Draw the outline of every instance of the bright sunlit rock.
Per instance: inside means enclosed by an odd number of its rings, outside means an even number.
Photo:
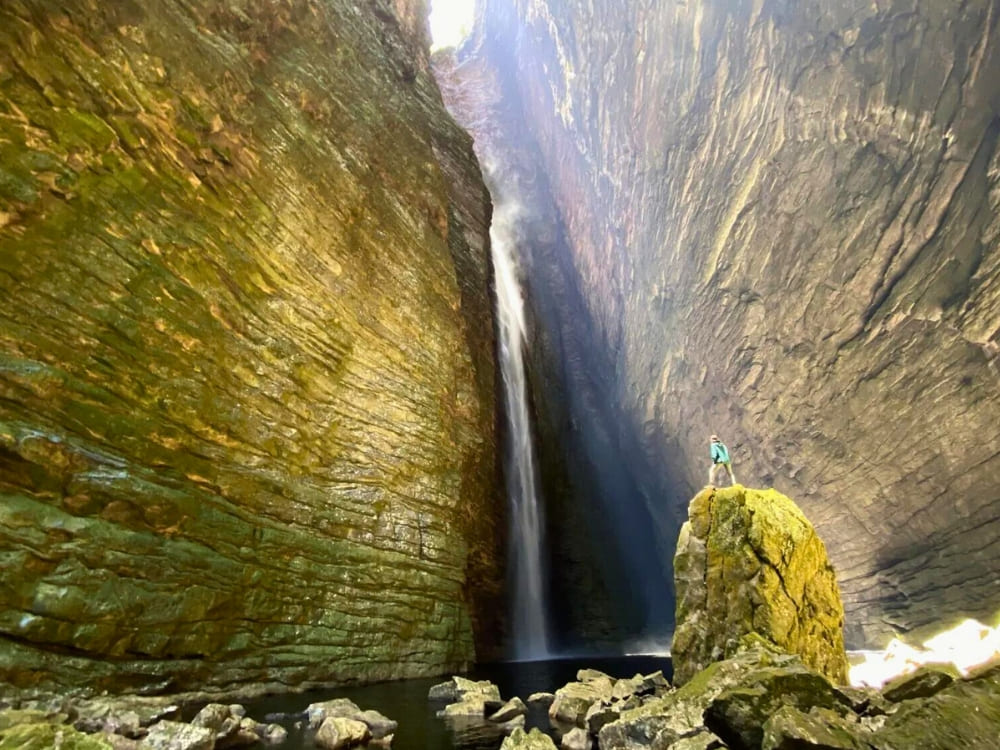
[[[912,672],[924,664],[937,663],[952,663],[963,675],[982,664],[1000,656],[1000,626],[992,628],[970,619],[964,621],[953,629],[943,632],[924,642],[923,647],[918,649],[894,639],[885,651],[866,652],[864,661],[850,668],[849,678],[852,685],[859,686],[879,687],[895,677]]]
[[[475,0],[431,0],[430,24],[433,50],[458,46],[471,32],[474,15]]]

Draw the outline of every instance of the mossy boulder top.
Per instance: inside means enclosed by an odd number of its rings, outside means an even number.
[[[775,491],[749,489],[738,485],[724,489],[706,488],[689,503],[689,519],[681,529],[674,563],[677,600],[675,633],[672,648],[675,684],[682,684],[710,663],[734,655],[741,637],[754,632],[791,653],[799,654],[805,664],[840,685],[847,681],[847,664],[843,641],[843,609],[834,571],[828,559],[825,547],[808,520],[791,500]]]

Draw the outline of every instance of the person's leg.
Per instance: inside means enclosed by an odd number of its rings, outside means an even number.
[[[735,485],[736,481],[734,473],[732,469],[731,463],[727,462],[725,465],[727,473],[728,473],[731,485]]]
[[[710,468],[708,481],[709,485],[715,486],[716,482],[716,475],[719,464],[713,463]]]

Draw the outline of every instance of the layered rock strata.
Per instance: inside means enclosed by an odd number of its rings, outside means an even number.
[[[263,0],[119,3],[16,1],[0,7],[0,678],[25,687],[82,686],[113,691],[286,686],[396,678],[456,670],[498,641],[502,539],[495,446],[494,349],[487,236],[490,206],[469,139],[446,114],[429,71],[419,17],[423,3],[380,0]]]
[[[847,662],[843,642],[844,615],[836,579],[824,546],[810,523],[792,501],[773,490],[763,491],[736,486],[723,489],[707,487],[690,502],[689,519],[681,529],[674,566],[677,606],[676,627],[671,649],[675,684],[681,685],[714,661],[734,655],[742,637],[755,634],[800,657],[804,664],[838,685],[847,683]]]
[[[463,49],[481,69],[509,77],[504,107],[542,175],[567,242],[557,263],[525,259],[529,291],[539,315],[538,346],[556,345],[571,355],[549,364],[543,377],[578,394],[562,402],[545,400],[569,460],[581,463],[572,491],[645,506],[659,547],[670,553],[688,498],[705,480],[708,435],[718,431],[733,451],[738,478],[794,495],[822,534],[839,574],[851,645],[884,643],[897,632],[917,635],[952,615],[992,618],[1000,607],[994,584],[1000,567],[1000,376],[1000,148],[1000,47],[995,45],[1000,8],[994,0],[936,5],[890,0],[884,3],[702,0],[682,3],[620,3],[607,0],[489,0],[479,25],[482,42]],[[579,298],[581,307],[550,308],[547,299]]]

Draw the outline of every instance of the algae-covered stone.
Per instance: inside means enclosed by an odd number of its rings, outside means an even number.
[[[487,680],[479,681],[474,681],[458,676],[452,677],[456,687],[456,694],[460,700],[470,696],[481,696],[484,700],[491,701],[501,701],[501,695],[498,686]]]
[[[763,740],[763,728],[768,719],[787,705],[807,712],[816,708],[832,710],[843,716],[851,712],[850,701],[832,687],[825,678],[799,665],[779,667],[771,667],[753,670],[742,677],[737,685],[722,692],[711,701],[703,714],[704,724],[730,746],[738,747],[759,748]]]
[[[725,747],[717,736],[708,730],[699,730],[694,733],[681,738],[669,744],[664,746],[665,750],[715,750]]]
[[[523,701],[516,696],[508,701],[495,712],[488,717],[490,721],[500,723],[508,722],[518,716],[522,716],[526,714],[528,709]]]
[[[55,748],[62,750],[113,750],[113,745],[102,737],[85,734],[69,726],[47,723],[23,723],[0,730],[0,750],[51,750]],[[198,750],[210,750],[210,746]]]
[[[547,713],[553,722],[561,722],[581,726],[585,726],[585,718],[591,706],[604,700],[609,701],[613,690],[612,680],[604,675],[591,677],[584,682],[572,682],[557,690],[553,701]]]
[[[327,718],[340,717],[357,718],[361,711],[360,707],[348,698],[338,698],[326,701],[309,704],[306,710],[306,714],[310,726],[317,727]]]
[[[742,639],[740,651],[731,658],[712,663],[677,689],[660,697],[652,699],[640,707],[623,712],[620,719],[604,726],[599,732],[600,750],[641,750],[653,743],[662,748],[705,728],[704,714],[715,699],[729,691],[745,689],[760,691],[762,685],[779,682],[787,686],[806,684],[821,697],[817,700],[805,695],[790,696],[781,702],[801,706],[830,705],[831,701],[848,705],[848,699],[837,694],[829,683],[823,690],[821,678],[805,669],[799,657],[782,652],[760,638]]]
[[[575,727],[561,737],[560,744],[561,750],[590,750],[592,746],[592,740],[590,734],[583,728]]]
[[[843,613],[836,578],[823,544],[808,521],[792,501],[773,490],[762,491],[736,486],[724,489],[706,488],[690,502],[688,522],[683,525],[674,562],[677,599],[676,628],[672,646],[675,684],[681,684],[712,662],[734,654],[743,635],[756,633],[789,652],[800,655],[804,663],[840,685],[847,681],[847,664],[843,641]]]
[[[996,667],[971,679],[956,681],[931,697],[906,701],[900,704],[898,710],[888,715],[883,726],[875,733],[872,744],[881,750],[945,750],[991,748],[1000,747],[1000,667]]]
[[[804,748],[816,748],[816,750],[869,750],[870,745],[865,741],[871,734],[856,722],[852,722],[835,711],[815,711],[805,712],[791,706],[783,706],[764,722],[760,750],[800,750]]]
[[[526,732],[521,728],[516,728],[510,735],[505,738],[501,746],[501,750],[557,750],[554,742],[551,737],[536,728],[532,728],[530,732]]]

